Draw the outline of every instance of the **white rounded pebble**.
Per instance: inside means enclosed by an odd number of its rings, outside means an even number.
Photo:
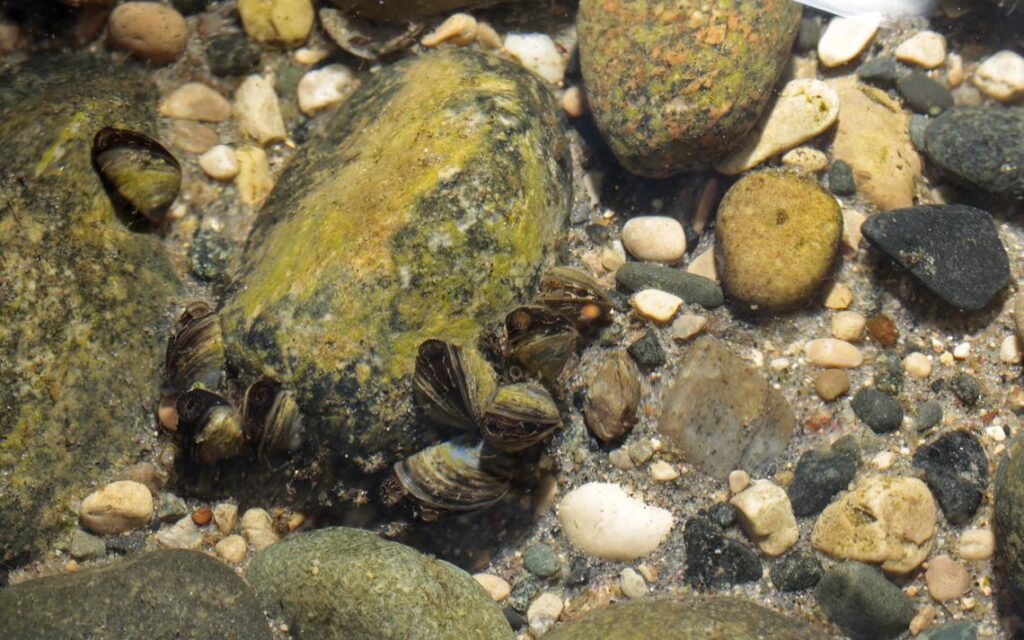
[[[236,183],[239,193],[239,199],[243,204],[252,205],[260,205],[269,194],[274,184],[267,156],[262,148],[251,145],[247,145],[239,149],[236,153],[238,165],[238,173],[236,177]]]
[[[244,80],[235,92],[233,109],[234,115],[242,132],[258,141],[261,145],[286,139],[286,131],[277,96],[271,79],[267,76],[251,75]]]
[[[680,474],[670,463],[663,461],[657,461],[652,463],[649,470],[652,480],[659,483],[670,482],[679,478]]]
[[[535,638],[542,636],[555,624],[562,612],[564,605],[562,598],[554,593],[546,592],[541,594],[529,605],[526,615],[531,635]]]
[[[785,490],[769,480],[758,480],[741,492],[731,498],[730,504],[737,509],[740,525],[748,537],[764,554],[774,557],[780,556],[797,542],[799,533],[790,501]]]
[[[1006,364],[1018,364],[1022,362],[1020,342],[1016,335],[1005,336],[1001,343],[999,354],[1000,361]]]
[[[866,318],[858,312],[852,311],[840,311],[833,316],[831,320],[831,332],[833,337],[837,339],[849,342],[856,342],[861,340],[866,324]]]
[[[988,58],[976,69],[972,81],[985,94],[1002,101],[1012,101],[1024,94],[1024,57],[1017,53],[1009,50],[1005,50],[997,53]]]
[[[230,117],[232,112],[231,104],[217,91],[201,83],[195,82],[189,82],[179,87],[171,93],[160,103],[159,108],[160,113],[165,116],[181,119],[214,122],[222,122]]]
[[[227,145],[216,145],[201,155],[198,162],[206,174],[217,180],[231,180],[239,173],[239,165],[235,151]]]
[[[505,580],[499,576],[493,574],[479,573],[472,576],[488,593],[493,600],[497,602],[503,600],[509,596],[511,592],[511,585]]]
[[[992,557],[994,551],[995,543],[994,536],[991,530],[987,529],[968,529],[961,534],[957,548],[957,555],[962,558],[968,560],[986,560]]]
[[[213,509],[213,520],[216,527],[222,534],[228,534],[232,532],[237,524],[238,520],[238,513],[239,509],[237,505],[230,503],[219,503]]]
[[[143,484],[128,480],[123,480],[110,483],[83,499],[79,513],[80,519],[84,528],[91,532],[103,535],[112,535],[124,533],[143,527],[149,522],[154,510],[153,498],[149,489]]]
[[[477,37],[477,21],[472,15],[465,13],[455,13],[442,22],[436,29],[422,38],[420,42],[423,47],[434,47],[446,42],[458,46],[464,46],[472,43]]]
[[[243,534],[257,552],[277,542],[280,538],[274,529],[272,520],[268,512],[261,508],[251,508],[244,513],[241,519],[240,525]]]
[[[572,545],[587,554],[608,560],[633,560],[651,553],[665,540],[673,526],[673,517],[669,511],[648,505],[627,495],[619,484],[592,482],[570,491],[557,506],[557,517],[564,533]]]
[[[525,67],[552,84],[558,84],[562,81],[565,70],[565,61],[552,40],[548,35],[540,33],[508,34],[504,41],[504,51],[514,58]]]
[[[856,19],[840,18],[833,18],[820,37],[818,44],[818,58],[825,67],[835,67],[846,63],[857,57],[871,42],[880,25],[879,18],[864,17]]]
[[[880,470],[886,470],[891,468],[895,463],[897,457],[896,454],[891,451],[881,451],[871,458],[871,462],[874,467]]]
[[[676,263],[684,257],[686,250],[686,236],[683,227],[676,219],[665,216],[638,216],[627,221],[622,230],[622,243],[629,253],[641,261],[668,264]]]
[[[828,156],[823,152],[810,146],[801,146],[786,152],[782,157],[782,164],[794,167],[813,173],[817,173],[823,171],[828,168],[829,164]]]
[[[852,291],[844,283],[836,282],[829,287],[823,304],[827,308],[837,310],[843,310],[848,308],[854,301],[854,296]]]
[[[966,360],[970,355],[971,348],[971,344],[967,342],[961,342],[954,347],[953,352],[953,357],[957,360]]]
[[[706,327],[708,322],[706,317],[694,314],[683,314],[672,323],[672,336],[674,340],[684,341],[688,340],[703,332]]]
[[[307,115],[311,115],[329,106],[340,103],[349,97],[355,90],[359,84],[349,69],[343,65],[333,64],[306,73],[300,80],[297,89],[297,97],[300,110]]]
[[[218,542],[215,546],[215,550],[219,556],[227,562],[234,564],[240,564],[245,556],[247,549],[247,544],[244,538],[239,534],[230,535]]]
[[[918,352],[914,352],[907,355],[902,361],[903,367],[907,374],[916,379],[925,379],[929,377],[932,371],[932,363],[930,358],[925,354]]]
[[[863,363],[863,357],[858,348],[848,342],[833,338],[824,338],[809,341],[805,346],[805,355],[811,363],[820,366],[834,368],[857,368]]]
[[[984,432],[986,437],[996,442],[1003,442],[1006,438],[1006,430],[1000,425],[993,424],[985,428]]]
[[[173,549],[185,549],[194,550],[200,548],[203,542],[203,536],[190,516],[185,516],[172,525],[163,528],[155,534],[157,543],[166,548]]]
[[[645,579],[635,570],[631,568],[624,568],[620,573],[620,587],[624,595],[631,599],[643,599],[647,594],[647,585]]]
[[[836,122],[839,112],[839,97],[836,91],[824,82],[816,79],[799,79],[787,83],[766,115],[747,139],[747,145],[714,166],[718,171],[727,175],[735,175],[757,166],[768,159],[793,148],[825,131]]]
[[[731,493],[735,495],[745,490],[750,485],[751,479],[749,473],[746,471],[741,469],[737,469],[730,472],[728,476],[728,484]]]
[[[643,317],[654,322],[662,324],[669,322],[681,306],[684,301],[677,296],[655,289],[645,289],[635,294],[630,301],[631,306]]]
[[[945,62],[947,53],[945,37],[933,31],[924,31],[916,34],[899,45],[895,51],[895,56],[898,60],[919,66],[928,69],[936,68]]]

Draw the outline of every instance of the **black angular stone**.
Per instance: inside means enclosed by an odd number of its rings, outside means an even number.
[[[769,574],[772,582],[780,591],[789,592],[803,591],[814,587],[821,579],[823,572],[822,565],[813,551],[801,548],[790,553],[778,561],[770,570]]]
[[[722,530],[708,518],[697,515],[687,521],[684,533],[684,541],[686,548],[685,580],[697,589],[713,589],[741,583],[757,581],[763,576],[763,570],[759,555],[753,548],[724,534]]]
[[[851,406],[856,416],[875,432],[879,434],[888,433],[899,429],[902,423],[903,415],[903,410],[898,400],[890,395],[869,387],[865,387],[858,392],[851,402]]]
[[[1008,285],[1010,277],[1009,261],[990,214],[980,209],[962,205],[939,206],[922,206],[886,212],[869,217],[862,227],[863,234],[871,244],[912,274],[921,284],[951,306],[965,310],[980,310]]]
[[[910,72],[908,68],[900,63],[894,57],[878,57],[862,64],[856,71],[859,78],[867,82],[871,82],[875,84],[890,86],[906,75]]]
[[[978,403],[982,396],[982,390],[978,381],[973,377],[964,373],[960,373],[953,377],[949,382],[949,387],[957,398],[966,406],[972,407]]]
[[[967,523],[979,507],[988,481],[988,461],[982,445],[974,435],[966,431],[952,431],[944,434],[932,443],[919,448],[913,457],[914,465],[925,471],[925,481],[935,496],[947,520],[952,524],[959,525]]]
[[[929,161],[960,182],[994,194],[1015,198],[1024,198],[1024,109],[983,106],[959,106],[951,109],[930,123],[925,132],[925,151]]]
[[[222,77],[243,75],[253,70],[260,64],[261,52],[260,48],[243,33],[229,33],[212,37],[206,45],[205,54],[210,70],[214,75]]]
[[[836,160],[831,166],[828,175],[829,188],[835,195],[852,195],[856,193],[856,185],[852,167],[844,161],[840,160]]]
[[[933,116],[937,116],[954,105],[954,99],[949,89],[930,77],[922,71],[917,70],[897,80],[897,89],[911,108],[915,111]]]
[[[809,450],[800,457],[791,483],[787,491],[794,513],[798,517],[810,516],[821,512],[838,492],[846,489],[855,476],[860,460],[858,447],[852,438],[842,438],[826,450]]]
[[[919,406],[915,423],[915,428],[920,432],[926,431],[941,422],[943,415],[942,405],[936,401],[927,401]]]
[[[640,368],[648,370],[654,369],[665,364],[666,360],[666,354],[658,339],[656,332],[652,331],[647,331],[643,336],[635,341],[627,348],[627,352]]]

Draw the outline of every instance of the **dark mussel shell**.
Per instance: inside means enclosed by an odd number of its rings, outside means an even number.
[[[597,281],[582,271],[571,267],[560,266],[549,269],[542,276],[536,298],[536,302],[567,318],[582,332],[610,323],[614,303]]]
[[[432,519],[445,512],[468,512],[488,507],[502,499],[509,492],[513,461],[506,455],[491,448],[481,439],[466,435],[424,449],[395,464],[393,479],[400,487],[403,494],[424,510],[423,519]]]
[[[440,340],[430,339],[420,345],[416,362],[413,382],[415,402],[426,417],[439,424],[467,431],[474,431],[484,408],[497,387],[496,376],[492,367],[476,349],[459,347]]]
[[[570,321],[544,307],[524,306],[514,310],[506,316],[505,324],[510,357],[532,374],[538,377],[546,384],[554,386],[567,362],[577,351],[580,338],[579,333]]]
[[[168,382],[176,392],[181,392],[197,385],[209,389],[216,389],[219,385],[225,362],[225,354],[222,331],[219,318],[210,305],[202,301],[196,301],[189,304],[176,322],[174,330],[168,341],[165,358],[165,369]]]
[[[292,393],[272,379],[264,379],[253,384],[247,389],[243,405],[244,427],[246,436],[255,448],[258,458],[266,461],[272,454],[296,451],[303,443],[304,432],[301,413]]]
[[[131,218],[141,216],[154,225],[158,225],[165,221],[167,212],[178,194],[181,183],[181,171],[179,163],[167,149],[145,134],[131,130],[105,127],[96,134],[92,148],[92,162],[117,207]]]
[[[226,399],[215,393],[200,388],[196,388],[179,395],[176,406],[179,418],[178,431],[187,438],[188,445],[193,461],[202,464],[214,464],[223,460],[244,456],[250,452],[243,433],[241,416]]]
[[[520,451],[541,442],[562,424],[556,402],[541,384],[534,382],[527,382],[502,386],[498,390],[484,414],[481,424],[481,432],[486,441],[497,449],[510,452]]]

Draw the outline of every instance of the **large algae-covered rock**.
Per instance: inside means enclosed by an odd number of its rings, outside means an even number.
[[[512,63],[471,51],[449,51],[414,58],[384,69],[354,95],[319,137],[309,143],[284,173],[260,214],[245,253],[240,280],[222,309],[229,360],[247,375],[268,375],[293,387],[314,439],[367,468],[378,467],[393,455],[420,449],[427,434],[412,425],[410,378],[419,344],[432,336],[459,344],[473,344],[483,323],[496,319],[526,294],[546,254],[557,241],[570,204],[568,148],[555,100],[539,79]]]
[[[995,478],[994,514],[994,532],[996,539],[996,568],[1005,582],[1013,604],[1018,615],[1024,613],[1024,439],[1018,437],[1011,444],[1006,456],[1000,464]]]
[[[364,530],[339,527],[319,530],[294,536],[269,547],[256,556],[249,569],[249,579],[267,610],[274,614],[281,613],[293,627],[299,639],[338,640],[376,640],[380,638],[399,638],[411,640],[511,640],[513,634],[501,611],[486,592],[470,575],[450,564]]]
[[[800,6],[790,0],[716,0],[712,2],[653,0],[582,0],[577,18],[580,59],[588,100],[600,131],[625,168],[641,175],[660,177],[717,161],[741,145],[764,109],[786,61],[799,26]]]
[[[211,638],[230,640],[270,640],[273,636],[252,590],[229,567],[202,553],[180,550],[160,550],[76,573],[63,574],[32,580],[0,591],[0,618],[3,622],[2,637],[8,640],[33,640],[41,638],[59,638],[63,640],[199,640]]]
[[[145,408],[155,399],[169,304],[178,284],[156,236],[130,232],[116,215],[89,158],[93,137],[103,126],[121,126],[155,134],[152,110],[157,94],[142,71],[96,59],[41,56],[0,78],[0,231],[0,563],[38,550],[70,518],[69,499],[80,496],[105,472],[138,451],[134,440],[148,428],[152,419]]]
[[[691,597],[684,600],[658,600],[623,602],[593,612],[575,621],[558,626],[545,636],[548,640],[591,640],[599,638],[614,638],[618,640],[647,640],[651,638],[662,640],[757,640],[768,638],[775,640],[823,640],[826,635],[805,623],[744,600],[724,597]]]

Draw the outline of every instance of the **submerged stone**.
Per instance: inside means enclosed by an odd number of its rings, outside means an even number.
[[[107,125],[155,134],[156,90],[141,69],[116,65],[101,58],[40,55],[0,77],[0,193],[0,369],[0,565],[43,549],[59,530],[72,524],[70,500],[83,497],[105,472],[128,462],[138,451],[137,437],[152,427],[152,415],[145,409],[155,401],[170,305],[180,286],[156,235],[131,232],[115,210],[90,159],[93,137]]]
[[[931,162],[962,183],[998,195],[1019,199],[1024,197],[1024,108],[1007,108],[983,106],[958,106],[937,117],[926,129],[924,144],[926,154]]]
[[[421,449],[432,436],[428,429],[415,428],[410,380],[419,344],[432,337],[463,345],[474,344],[484,324],[497,320],[525,297],[545,258],[558,241],[570,205],[569,151],[556,101],[541,81],[521,67],[485,54],[462,50],[422,55],[387,67],[362,86],[327,125],[324,134],[306,145],[279,180],[257,220],[242,260],[239,279],[221,310],[229,361],[247,377],[271,376],[294,390],[314,446],[324,447],[368,471],[380,469],[389,459]]]
[[[1005,583],[1014,609],[1018,614],[1024,612],[1024,439],[1018,437],[1011,443],[998,468],[995,479],[994,506],[994,532],[996,544],[996,556],[994,565]]]

